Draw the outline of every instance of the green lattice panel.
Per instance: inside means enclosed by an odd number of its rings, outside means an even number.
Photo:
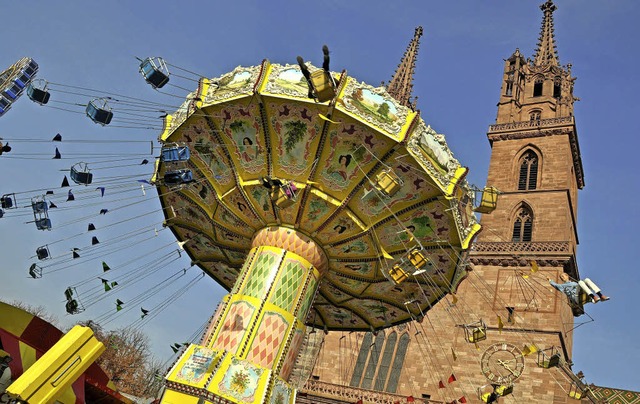
[[[313,302],[313,300],[317,286],[317,280],[315,276],[309,274],[310,280],[309,278],[309,283],[306,290],[306,294],[303,299],[299,310],[297,314],[297,317],[299,320],[305,322],[307,314],[310,307]]]
[[[268,301],[273,304],[289,312],[293,311],[297,303],[297,298],[299,291],[304,285],[303,280],[306,270],[304,264],[297,260],[285,258],[275,285],[271,293]]]
[[[266,293],[274,278],[280,263],[281,256],[271,251],[263,249],[256,258],[250,270],[247,281],[242,292],[240,293],[262,299],[265,297]]]

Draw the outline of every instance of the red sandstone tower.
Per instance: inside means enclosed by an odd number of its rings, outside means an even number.
[[[339,394],[343,397],[362,397],[363,402],[406,402],[409,395],[418,401],[450,402],[464,398],[465,402],[481,402],[477,391],[493,384],[513,385],[513,392],[499,401],[525,403],[550,402],[576,402],[569,394],[576,389],[577,380],[570,370],[574,316],[564,297],[549,286],[547,277],[557,280],[562,271],[577,279],[576,249],[578,243],[577,222],[577,191],[585,185],[573,109],[575,101],[571,65],[561,65],[555,43],[553,17],[556,5],[550,0],[541,5],[543,16],[537,47],[532,58],[526,58],[518,49],[505,61],[496,120],[487,133],[492,150],[487,182],[501,192],[496,211],[482,216],[482,230],[470,256],[468,276],[457,292],[457,299],[443,299],[420,320],[374,334],[328,333],[310,381],[311,391],[327,396],[335,383],[352,392]],[[420,31],[414,36],[389,86],[389,91],[401,101],[409,101]],[[548,366],[548,358],[559,353],[559,366]],[[371,391],[386,392],[391,395],[375,398]],[[472,333],[480,327],[487,335]]]

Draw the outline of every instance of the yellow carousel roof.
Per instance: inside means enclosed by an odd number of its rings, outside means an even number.
[[[258,230],[271,226],[292,227],[315,241],[325,252],[328,268],[306,323],[328,329],[377,329],[419,318],[434,303],[455,289],[466,272],[465,251],[480,228],[473,213],[473,193],[464,179],[467,170],[453,157],[443,137],[424,123],[417,112],[400,104],[381,87],[373,87],[349,77],[345,72],[332,74],[337,83],[337,96],[324,104],[309,98],[307,84],[298,66],[273,64],[265,60],[260,66],[240,67],[218,78],[200,80],[200,85],[175,114],[166,116],[160,142],[188,146],[192,155],[187,162],[159,162],[154,178],[168,224],[195,263],[227,289],[231,289]],[[297,187],[294,203],[286,207],[275,202],[262,180],[266,175]],[[192,170],[194,182],[177,186],[164,183],[164,174],[177,168]],[[409,252],[416,249],[424,260],[423,273],[414,275]],[[396,263],[409,276],[405,282],[392,282]],[[311,72],[318,70],[308,63]]]

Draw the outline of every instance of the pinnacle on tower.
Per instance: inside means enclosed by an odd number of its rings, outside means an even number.
[[[554,35],[553,13],[557,8],[552,0],[548,0],[539,7],[543,12],[543,20],[540,34],[534,57],[534,65],[541,66],[546,65],[559,66],[559,59],[556,47]]]
[[[415,64],[419,47],[419,40],[423,33],[423,28],[419,25],[415,30],[414,36],[406,50],[401,61],[392,78],[386,86],[388,93],[396,99],[402,105],[415,109],[415,101],[411,101],[413,85],[413,76],[415,68]]]

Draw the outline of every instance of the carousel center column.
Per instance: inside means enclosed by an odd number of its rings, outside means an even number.
[[[257,232],[253,239],[252,246],[238,278],[231,292],[225,296],[214,317],[202,345],[191,344],[170,371],[166,379],[167,388],[161,402],[171,404],[210,403],[294,403],[296,391],[287,383],[305,334],[305,322],[318,288],[320,279],[328,269],[328,262],[325,254],[315,242],[305,235],[293,229],[282,227],[268,227]]]

